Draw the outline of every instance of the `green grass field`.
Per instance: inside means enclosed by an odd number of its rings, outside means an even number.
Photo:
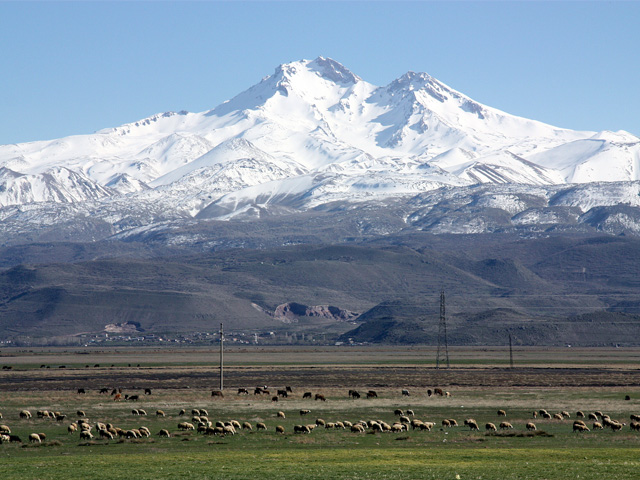
[[[630,413],[640,413],[640,384],[566,386],[567,375],[580,375],[596,384],[607,375],[599,370],[593,374],[581,367],[572,372],[548,373],[548,385],[493,386],[461,386],[452,381],[445,386],[451,397],[427,396],[427,385],[418,387],[422,372],[415,371],[409,396],[403,396],[388,367],[390,355],[383,355],[378,365],[381,387],[367,383],[340,386],[341,374],[347,372],[348,355],[342,352],[339,365],[329,358],[324,367],[334,365],[335,383],[326,387],[310,374],[304,383],[295,384],[293,395],[274,404],[270,396],[236,395],[239,380],[231,369],[224,399],[211,398],[211,389],[163,387],[163,383],[155,383],[152,395],[144,395],[142,387],[127,384],[127,368],[100,372],[109,385],[125,385],[125,392],[141,396],[137,402],[118,401],[92,387],[85,395],[76,393],[78,375],[90,375],[84,368],[51,369],[50,374],[69,376],[69,389],[45,389],[47,372],[16,361],[16,369],[0,373],[0,423],[9,426],[24,442],[0,444],[0,477],[10,479],[75,479],[98,478],[123,479],[241,479],[252,478],[309,479],[561,479],[640,478],[640,433],[629,429]],[[398,420],[395,409],[413,409],[416,418],[437,424],[431,431],[411,430],[395,433],[354,433],[349,430],[316,428],[309,434],[293,434],[294,425],[342,421],[381,420],[390,424]],[[67,426],[78,419],[76,411],[83,409],[96,435],[95,422],[111,423],[126,430],[146,425],[153,434],[149,438],[80,440],[78,433],[68,434]],[[211,422],[234,420],[252,423],[253,431],[239,430],[236,435],[210,436],[178,429],[178,422],[191,421],[193,408],[205,408]],[[577,409],[587,413],[601,411],[626,424],[618,433],[608,429],[579,433],[571,431]],[[138,357],[149,377],[170,372],[185,376],[184,364],[167,354],[164,366],[156,351],[152,357]],[[550,414],[569,410],[572,418],[554,419],[531,418],[533,410],[546,409]],[[351,387],[363,393],[374,388],[379,398],[353,400],[346,396]],[[485,430],[485,422],[497,424],[506,419],[515,429],[492,433]],[[37,417],[36,412],[44,409],[68,415],[62,422]],[[492,368],[474,370],[479,384],[496,373]],[[326,395],[327,402],[301,399],[305,390]],[[482,430],[473,432],[462,424],[466,418],[475,418]],[[41,444],[28,442],[29,433],[46,433],[46,440]],[[376,365],[376,355],[357,354],[358,361]],[[460,426],[447,428],[441,426],[442,419],[455,419]],[[524,426],[530,421],[536,422],[537,432],[528,432]],[[19,418],[21,409],[31,410],[32,419]],[[166,439],[156,434],[164,427],[173,435]],[[71,365],[63,351],[55,361]],[[132,409],[145,409],[147,416],[132,415]],[[274,432],[277,424],[285,427],[285,435]],[[292,361],[291,352],[284,352],[283,363]],[[257,422],[265,422],[267,430],[256,430]],[[507,411],[507,418],[497,416],[499,408]],[[456,380],[456,369],[452,369],[447,378]],[[155,417],[158,409],[164,410],[166,417]],[[600,366],[596,354],[590,367]],[[278,410],[286,413],[285,419],[276,417]],[[217,381],[212,367],[210,384]],[[304,365],[309,363],[303,354],[299,359]],[[312,410],[301,417],[300,409]],[[269,375],[266,368],[259,375]],[[187,415],[177,415],[184,408]]]

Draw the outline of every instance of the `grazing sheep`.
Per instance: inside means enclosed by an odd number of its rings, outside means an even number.
[[[164,411],[160,410],[156,410],[155,414],[156,414],[157,417],[164,417],[166,416]]]
[[[348,421],[343,421],[345,422],[342,422],[345,428],[350,428],[352,426],[352,422]]]
[[[499,427],[500,427],[501,430],[512,429],[514,428],[513,425],[508,422],[501,422]]]
[[[442,425],[442,426],[447,428],[451,426],[449,421],[448,419],[444,419],[444,421],[443,419],[441,423]]]
[[[22,443],[22,441],[20,437],[16,435],[9,435],[9,442],[12,443]]]
[[[278,411],[277,413],[277,417],[280,418],[286,418],[285,413],[282,411]]]
[[[335,428],[338,428],[345,429],[345,423],[338,421],[339,422],[335,422]]]
[[[10,441],[10,435],[0,434],[0,444],[7,443],[11,442]]]
[[[506,417],[506,411],[504,410],[498,410],[497,413],[498,416],[502,416]]]
[[[592,427],[594,431],[595,430],[600,430],[604,429],[604,426],[599,422],[594,422]]]
[[[400,416],[404,415],[404,411],[401,409],[395,409],[394,411],[394,415],[396,415]]]
[[[536,419],[538,414],[537,411],[533,411],[532,414],[532,418]]]
[[[434,388],[434,395],[444,396],[444,391],[440,388]]]
[[[241,424],[236,420],[231,420],[231,425],[238,430],[241,429]]]
[[[41,439],[39,435],[36,433],[31,433],[28,438],[30,443],[41,443]]]
[[[630,425],[630,429],[636,431],[640,431],[640,423],[636,421],[632,421]]]
[[[370,390],[367,393],[366,397],[369,398],[378,398],[377,393],[376,391]]]
[[[612,430],[613,431],[619,431],[623,429],[624,424],[617,422],[612,422],[610,426],[610,427]]]
[[[164,437],[168,437],[167,438],[171,436],[169,431],[166,429],[162,429],[158,432],[158,436]]]
[[[485,428],[488,431],[497,431],[495,424],[491,423],[486,423]]]
[[[317,418],[319,419],[316,419],[315,424],[318,426],[325,426],[326,424],[325,420],[321,418]]]
[[[471,418],[464,420],[464,425],[468,426],[472,431],[475,430],[479,431],[479,427],[475,419]]]
[[[242,428],[244,430],[248,430],[252,431],[253,429],[251,423],[250,423],[246,421],[244,423],[243,421]]]
[[[316,402],[317,400],[326,401],[326,399],[324,395],[320,394],[316,394],[315,397]]]
[[[131,415],[139,415],[139,411],[136,409],[132,409],[131,413],[133,414]]]
[[[410,396],[409,390],[407,389],[402,389],[401,393],[403,397],[404,396]]]
[[[105,429],[100,429],[99,432],[99,436],[102,438],[104,438],[112,440],[114,437],[112,433]]]
[[[360,424],[356,424],[352,426],[350,430],[354,433],[365,433],[365,428]]]
[[[428,389],[427,392],[428,397],[431,397],[433,393],[431,389]]]
[[[411,420],[411,430],[420,429],[424,423],[422,420],[417,420],[419,419],[415,418]]]
[[[588,427],[586,425],[577,423],[574,423],[573,426],[573,432],[586,432],[590,431]]]
[[[601,418],[605,416],[601,411],[595,411],[594,414]]]
[[[273,396],[271,399],[272,402],[278,402],[279,400],[278,396]]]
[[[283,426],[281,425],[277,425],[275,431],[276,429],[276,433],[280,434],[284,434],[285,432],[285,430]]]
[[[399,423],[393,423],[395,424],[391,425],[391,431],[395,433],[398,433],[407,430],[407,426],[405,424]]]
[[[219,390],[214,390],[213,392],[212,390],[211,396],[214,397],[224,398],[223,392]]]
[[[27,419],[32,418],[32,414],[27,410],[22,410],[19,414],[20,418],[22,418]]]
[[[256,424],[256,429],[259,430],[267,430],[267,427],[265,423],[261,422],[260,422]]]
[[[288,397],[288,393],[286,389],[277,389],[277,391],[276,395],[279,397],[286,398]]]
[[[244,395],[248,395],[249,393],[248,389],[244,388],[238,388],[238,390],[237,394],[239,395],[243,394]]]
[[[89,440],[93,439],[93,436],[90,431],[84,430],[80,432],[80,439],[83,440]]]
[[[145,388],[144,390],[144,394],[147,395],[151,395],[152,393],[150,388]]]
[[[302,398],[304,399],[308,398],[312,398],[312,392],[306,392],[304,393]]]
[[[84,394],[86,393],[84,388],[78,388],[77,391],[78,394]]]
[[[635,421],[640,422],[640,415],[632,414],[631,413],[630,418],[631,420]],[[1,419],[1,415],[0,417]]]
[[[149,429],[145,426],[142,426],[138,429],[144,436],[149,437],[151,436],[151,433]]]
[[[536,425],[532,422],[528,422],[526,425],[526,429],[529,431],[535,431],[537,430]]]
[[[410,416],[414,416],[415,414],[413,410],[409,409],[406,411],[406,415]]]
[[[404,416],[400,416],[399,419],[400,423],[407,424],[411,423],[410,422],[410,419],[406,416],[402,415]]]
[[[74,433],[77,429],[77,428],[76,424],[70,424],[67,428],[69,434]]]
[[[564,417],[563,416],[561,413],[557,413],[553,415],[553,418],[559,420],[563,420]]]
[[[2,424],[4,425],[0,425],[0,434],[10,434],[11,432],[11,430],[9,426]]]
[[[185,409],[181,409],[179,412],[178,416],[181,416],[186,414],[186,413]]]
[[[193,430],[195,429],[193,425],[193,424],[186,422],[182,422],[178,424],[178,428],[181,430]]]
[[[552,418],[551,414],[550,414],[546,412],[541,414],[544,419],[550,419]]]
[[[299,411],[301,416],[309,414],[311,411],[307,409],[303,409]]]
[[[458,425],[457,421],[454,419],[448,419],[450,423],[450,426],[453,427],[457,427]]]
[[[224,429],[224,433],[226,434],[233,435],[237,434],[235,428],[231,425],[225,425]]]
[[[563,417],[568,418],[570,418],[570,413],[567,411],[562,411],[561,413]]]
[[[294,433],[310,433],[311,431],[307,426],[303,425],[295,425],[294,428]]]
[[[580,418],[584,418],[585,416],[585,414],[581,411],[577,411],[576,413],[576,417]]]

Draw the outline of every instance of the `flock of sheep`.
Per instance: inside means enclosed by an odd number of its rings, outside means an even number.
[[[318,417],[313,421],[294,425],[290,432],[294,434],[310,434],[317,428],[345,430],[355,433],[402,432],[412,430],[430,431],[435,428],[443,430],[460,426],[454,418],[445,418],[438,422],[417,419],[413,410],[394,409],[395,420],[390,422],[379,419],[350,421],[345,419],[328,421]],[[39,410],[35,416],[40,419],[47,419],[66,424],[66,430],[69,435],[79,435],[80,441],[91,441],[96,438],[108,440],[121,439],[133,439],[151,437],[152,433],[148,427],[122,428],[108,422],[89,422],[84,410],[76,410],[77,420],[69,423],[65,414],[59,411]],[[182,409],[177,414],[180,420],[176,427],[179,432],[193,431],[203,435],[230,436],[242,431],[266,431],[270,428],[263,422],[252,423],[248,421],[228,420],[210,421],[208,410],[201,408],[194,408],[189,411]],[[598,411],[586,415],[579,410],[575,415],[576,419],[573,423],[573,432],[584,432],[609,428],[613,431],[621,431],[626,424]],[[527,431],[537,431],[534,419],[555,420],[561,421],[571,418],[570,412],[564,411],[552,414],[543,409],[532,412],[531,418],[524,427]],[[484,430],[489,433],[501,430],[511,430],[515,427],[504,418],[508,416],[506,410],[498,410],[495,415],[504,421],[484,423]],[[22,443],[23,441],[8,425],[0,424],[0,443]],[[466,418],[462,423],[463,427],[473,431],[481,431],[480,425],[474,418]],[[31,443],[41,443],[47,439],[46,433],[34,432],[29,434],[27,440]],[[630,430],[640,431],[640,415],[631,414]],[[34,418],[29,410],[22,410],[15,416],[20,420],[29,420]],[[162,428],[155,434],[160,437],[173,437],[177,432],[171,433],[170,428]],[[287,397],[294,392],[288,386],[271,399],[276,402],[279,396]],[[327,400],[324,395],[305,392],[303,398],[313,398],[323,402]],[[132,408],[131,415],[136,417],[147,416],[146,410],[139,408]],[[447,397],[451,395],[439,389],[426,391],[430,396],[433,394]],[[287,433],[284,425],[276,425],[273,429],[278,435]],[[311,409],[301,409],[297,412],[302,419],[311,413]],[[157,419],[168,417],[164,411],[159,409],[154,412]],[[348,396],[352,399],[360,398],[360,394],[354,390],[349,390]],[[369,390],[366,394],[367,398],[378,398],[376,391]],[[253,394],[269,393],[266,388],[258,387]],[[285,419],[286,415],[284,411],[279,411],[274,415],[278,419]],[[121,393],[113,390],[114,400],[122,399]],[[238,389],[238,395],[249,393],[246,389]],[[402,389],[401,396],[409,396],[408,390]],[[221,392],[211,395],[217,397],[224,397]],[[137,400],[139,396],[133,395],[126,398]],[[590,429],[585,420],[592,422]],[[152,394],[147,388],[146,394]]]

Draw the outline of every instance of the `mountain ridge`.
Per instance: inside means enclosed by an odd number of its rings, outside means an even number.
[[[320,57],[282,64],[260,82],[218,106],[204,112],[167,112],[95,133],[52,140],[0,146],[0,219],[16,218],[27,209],[32,217],[39,216],[39,222],[55,227],[47,218],[57,215],[57,221],[70,222],[87,216],[110,225],[113,235],[159,222],[217,218],[221,220],[246,219],[248,211],[275,214],[302,212],[334,202],[361,203],[411,197],[446,187],[511,184],[526,190],[535,185],[564,186],[602,181],[625,182],[640,180],[640,139],[626,132],[578,132],[515,116],[477,102],[425,73],[408,72],[382,87],[370,84],[333,59]],[[14,242],[18,235],[15,230],[9,232]]]

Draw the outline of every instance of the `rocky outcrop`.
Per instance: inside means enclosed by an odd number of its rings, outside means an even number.
[[[280,305],[275,309],[273,317],[285,323],[296,323],[300,317],[319,317],[335,321],[348,321],[356,318],[360,314],[329,305],[312,306],[308,306],[293,302],[290,302]]]

